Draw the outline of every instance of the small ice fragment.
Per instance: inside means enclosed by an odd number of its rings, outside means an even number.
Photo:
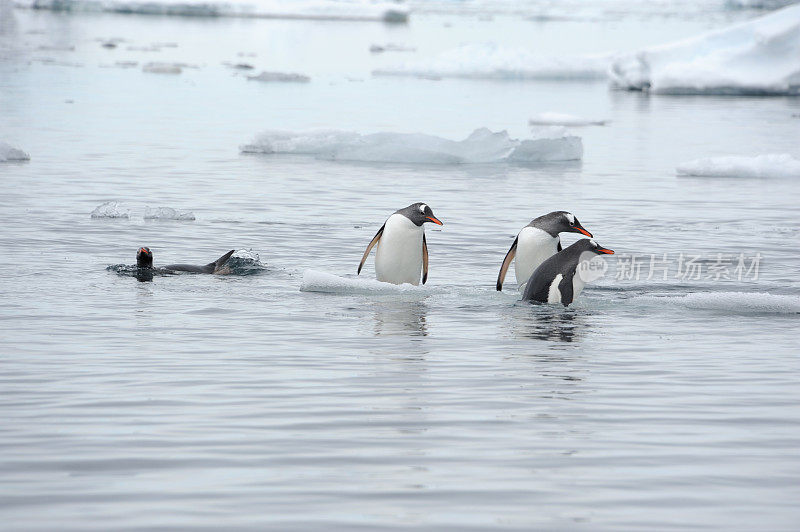
[[[302,74],[294,73],[271,72],[263,71],[259,75],[246,77],[248,80],[252,80],[264,82],[292,82],[305,83],[310,82],[310,77]]]
[[[14,147],[4,142],[0,142],[0,162],[17,161],[25,161],[30,160],[30,155],[22,150]]]
[[[182,68],[177,64],[171,63],[167,63],[151,62],[143,66],[142,71],[147,73],[168,74],[182,74]]]
[[[100,205],[92,211],[91,218],[96,219],[129,219],[129,210],[116,201],[110,201]]]
[[[558,125],[576,127],[597,125],[598,126],[606,125],[608,120],[593,119],[567,114],[551,112],[544,112],[530,118],[528,123],[531,125]]]
[[[144,217],[145,220],[165,220],[188,221],[195,221],[195,216],[192,212],[176,210],[170,207],[162,207],[152,208],[147,206],[145,210]]]

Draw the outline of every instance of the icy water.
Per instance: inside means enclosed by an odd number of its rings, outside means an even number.
[[[32,154],[28,163],[0,163],[0,245],[3,253],[0,379],[0,518],[8,530],[209,529],[507,529],[512,530],[795,529],[800,521],[800,366],[797,331],[800,314],[800,186],[793,180],[676,177],[677,164],[704,156],[800,153],[800,100],[788,98],[664,97],[609,91],[605,82],[536,82],[394,79],[369,75],[403,53],[369,54],[369,45],[391,42],[417,47],[417,57],[486,38],[567,54],[631,49],[689,35],[754,15],[719,11],[705,17],[655,16],[541,23],[499,15],[493,19],[422,12],[405,27],[368,23],[173,18],[19,11],[5,29],[0,65],[0,139]],[[611,119],[606,127],[574,129],[586,147],[583,161],[534,166],[351,164],[304,157],[239,155],[239,148],[265,129],[425,132],[460,139],[482,125],[526,137],[528,117],[550,111]],[[573,211],[600,243],[617,251],[604,278],[588,286],[577,305],[567,308],[519,304],[511,271],[502,294],[493,290],[498,268],[516,232],[532,218],[557,208]],[[363,249],[391,211],[424,200],[446,225],[426,232],[431,256],[428,285],[419,289],[363,294],[343,283],[330,293],[300,291],[306,269],[353,278]],[[135,262],[136,248],[147,245],[157,263],[208,263],[230,249],[251,250],[265,266],[251,275],[174,275],[141,282],[106,268]],[[251,62],[257,69],[309,74],[308,84],[266,84],[248,80],[220,62]],[[716,255],[762,257],[757,271],[727,280],[707,278]],[[669,276],[627,276],[622,260],[668,254]],[[143,220],[146,206],[192,211],[195,221]],[[129,219],[91,219],[90,212],[106,201],[119,201],[131,211]],[[145,74],[140,67],[150,61],[190,62],[180,75]],[[681,253],[705,266],[700,279],[680,278],[676,262]],[[176,43],[153,51],[127,50],[156,42]],[[102,68],[118,61],[137,61],[135,68]],[[113,50],[95,39],[126,38]],[[374,278],[372,258],[361,276]]]

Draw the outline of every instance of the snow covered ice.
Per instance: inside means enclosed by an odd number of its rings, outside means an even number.
[[[397,285],[379,281],[365,277],[353,278],[347,278],[324,272],[310,269],[304,271],[300,291],[309,292],[317,292],[350,295],[411,293],[415,294],[419,293],[424,294],[428,292],[427,288],[408,284]]]
[[[787,154],[766,154],[752,157],[740,156],[728,156],[699,159],[680,164],[677,168],[678,175],[689,176],[743,177],[756,178],[800,178],[800,161]]]
[[[0,162],[17,161],[25,161],[30,160],[30,155],[20,149],[14,147],[4,142],[0,142]]]
[[[587,126],[600,126],[608,124],[608,120],[587,118],[573,115],[553,112],[543,112],[532,117],[528,120],[530,125],[556,125],[576,127]]]
[[[479,128],[464,140],[456,141],[436,136],[418,133],[378,133],[363,135],[353,132],[330,130],[303,132],[269,131],[260,134],[253,143],[241,147],[242,153],[275,154],[304,154],[330,160],[374,162],[440,164],[457,164],[511,162],[523,163],[578,160],[583,156],[582,138],[568,134],[562,129],[542,131],[536,138],[522,140],[510,138],[506,131],[493,132],[486,128]]]
[[[409,76],[437,78],[507,79],[512,80],[538,79],[543,80],[588,80],[605,79],[610,56],[606,55],[574,56],[565,56],[557,57],[540,55],[523,48],[504,46],[493,43],[465,45],[442,53],[434,57],[404,61],[391,66],[375,70],[372,74],[388,76]]]
[[[648,48],[635,53],[622,55],[614,60],[609,70],[609,75],[615,87],[634,90],[647,90],[658,93],[683,94],[749,94],[758,95],[779,94],[800,95],[800,5],[793,5],[755,19],[674,43]]]
[[[782,295],[763,292],[697,292],[675,297],[641,296],[637,300],[647,300],[655,302],[664,302],[695,309],[714,310],[744,314],[772,313],[777,314],[800,314],[800,297],[793,295]]]

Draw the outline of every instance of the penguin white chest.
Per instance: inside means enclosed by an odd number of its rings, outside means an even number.
[[[416,225],[406,217],[400,214],[393,214],[386,222],[382,236],[376,246],[375,266],[377,280],[397,284],[407,283],[418,285],[421,277],[423,261],[422,254],[422,242],[424,231],[422,227]]]
[[[533,227],[525,227],[520,232],[518,236],[515,263],[515,273],[519,289],[524,291],[524,286],[527,282],[532,274],[540,264],[556,253],[559,239],[540,229]]]

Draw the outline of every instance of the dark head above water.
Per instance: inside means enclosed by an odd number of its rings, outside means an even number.
[[[161,269],[173,271],[182,271],[196,273],[222,273],[221,269],[235,252],[235,250],[231,250],[215,261],[205,265],[175,264],[166,265]],[[153,268],[153,255],[151,251],[148,247],[141,247],[137,252],[137,268]]]
[[[147,247],[141,247],[137,252],[137,267],[142,268],[152,268],[153,264],[153,256],[151,250]]]
[[[565,211],[554,211],[538,217],[531,221],[528,225],[542,230],[548,233],[553,237],[557,237],[560,232],[568,232],[579,233],[591,238],[593,235],[583,227],[576,217],[572,213]]]
[[[441,226],[443,223],[435,217],[431,208],[426,203],[419,202],[408,206],[408,207],[396,211],[396,214],[400,214],[406,217],[418,226],[422,226],[423,223],[431,222]]]

